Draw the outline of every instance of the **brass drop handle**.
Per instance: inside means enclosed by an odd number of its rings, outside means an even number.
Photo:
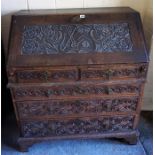
[[[9,72],[10,76],[14,76],[14,72],[10,72],[10,74]]]
[[[113,93],[113,90],[110,88],[108,88],[109,94]]]
[[[113,72],[114,71],[110,70],[108,72],[109,76],[112,76]]]
[[[44,74],[44,78],[47,82],[48,78],[48,72],[44,72],[43,76]]]
[[[113,75],[113,71],[109,69],[106,71],[106,74],[109,79],[111,75],[112,76]]]
[[[51,94],[52,96],[52,91],[51,90],[47,90],[46,95],[48,98]]]
[[[140,73],[145,73],[146,71],[146,67],[145,66],[141,66],[139,69]]]
[[[109,94],[111,94],[113,92],[111,88],[107,87],[106,89],[106,93]]]

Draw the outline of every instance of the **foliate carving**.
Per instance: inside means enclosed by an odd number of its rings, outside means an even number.
[[[138,98],[134,98],[136,99],[114,99],[114,100],[111,105],[111,111],[116,112],[127,112],[136,111],[136,110],[138,103]]]
[[[138,103],[138,98],[129,99],[125,98],[121,99],[103,99],[89,100],[61,101],[38,101],[24,102],[19,102],[17,105],[19,113],[22,118],[34,116],[39,116],[58,115],[63,115],[80,114],[93,113],[112,112],[130,112],[135,111]]]
[[[130,35],[128,23],[120,23],[116,24],[81,24],[55,25],[57,24],[49,25],[41,25],[25,26],[23,31],[22,46],[22,54],[26,55],[35,54],[48,54],[77,53],[100,52],[115,52],[119,51],[126,52],[131,52],[133,48],[133,44],[131,40]]]
[[[145,65],[141,65],[143,66],[138,66],[131,68],[122,68],[112,69],[114,68],[109,69],[105,69],[101,70],[102,69],[96,70],[98,69],[90,70],[82,70],[81,76],[85,79],[90,78],[99,78],[103,79],[112,78],[130,77],[138,78],[141,77],[145,77],[146,75],[147,70],[147,66]]]
[[[27,122],[22,125],[22,130],[24,138],[25,137],[36,137],[55,136],[73,135],[80,134],[96,134],[109,132],[110,130],[113,131],[123,131],[132,129],[134,117],[132,116],[122,116],[118,117],[114,116],[116,117],[109,117],[89,118],[78,119],[70,120],[65,120],[59,121],[55,120],[39,121]]]
[[[140,89],[139,85],[122,85],[118,84],[120,85],[112,85],[108,86],[104,85],[74,85],[68,86],[70,85],[62,86],[44,87],[34,87],[28,88],[30,87],[16,88],[15,91],[15,97],[19,98],[22,97],[49,97],[66,96],[74,96],[91,95],[96,95],[111,94],[128,93],[139,93]]]
[[[66,70],[49,70],[45,71],[41,70],[37,71],[38,70],[19,70],[15,72],[15,77],[14,74],[9,76],[9,81],[15,82],[17,79],[17,82],[51,82],[68,81],[74,81],[78,79],[79,79],[80,76],[82,80],[85,79],[99,79],[120,78],[125,77],[130,78],[135,78],[146,77],[147,69],[147,65],[136,65],[131,68],[127,66],[122,68],[120,67],[114,68],[110,67],[110,69],[97,69],[99,68],[93,69],[82,69],[79,76],[78,73],[79,73],[76,69]]]
[[[125,130],[131,129],[133,126],[133,117],[131,116],[128,116],[124,117],[116,117],[110,118],[110,122],[109,131],[121,131],[122,129]]]
[[[75,70],[64,70],[60,71],[18,71],[16,74],[18,80],[21,81],[21,80],[24,81],[29,81],[36,80],[44,82],[51,81],[58,81],[63,79],[64,80],[76,80],[77,78],[77,71]]]

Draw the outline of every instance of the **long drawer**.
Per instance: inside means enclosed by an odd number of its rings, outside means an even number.
[[[99,96],[106,97],[114,95],[116,98],[116,96],[125,95],[139,95],[139,94],[141,90],[141,84],[140,82],[134,83],[135,82],[117,83],[107,83],[109,84],[101,83],[91,83],[87,82],[89,83],[78,83],[64,84],[54,85],[48,86],[50,85],[45,86],[41,85],[37,86],[38,85],[32,85],[18,86],[12,89],[13,91],[14,98],[17,100],[35,100],[54,99],[74,98],[85,97],[94,97]]]
[[[22,135],[25,137],[37,137],[56,136],[74,135],[79,134],[77,135],[88,134],[98,134],[110,132],[114,132],[118,131],[119,132],[132,130],[135,116],[133,115],[129,116],[109,116],[91,117],[87,117],[75,119],[57,120],[50,120],[38,121],[22,122]]]
[[[121,114],[137,112],[136,111],[138,103],[138,97],[125,97],[121,98],[117,98],[111,99],[113,98],[105,99],[102,98],[98,99],[86,100],[82,99],[76,100],[56,100],[38,101],[34,101],[16,102],[16,103],[19,115],[21,119],[29,119],[47,117],[51,118],[52,117],[58,118],[62,118],[65,116],[69,117],[78,116],[82,116],[86,115],[88,116],[92,114],[93,115],[109,114],[114,112],[117,113],[123,113]]]

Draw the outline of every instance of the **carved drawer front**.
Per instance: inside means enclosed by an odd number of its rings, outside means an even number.
[[[91,84],[93,83],[89,84],[80,84],[60,85],[55,85],[48,87],[50,86],[45,87],[41,86],[32,86],[18,87],[13,89],[15,99],[24,100],[47,99],[46,98],[51,99],[49,98],[54,99],[66,98],[88,97],[103,96],[103,95],[107,96],[112,95],[138,95],[140,91],[141,87],[142,86],[138,83],[139,84],[120,84],[106,85],[102,83],[96,84]]]
[[[22,124],[22,133],[24,137],[37,137],[56,136],[74,135],[91,134],[100,134],[108,132],[118,131],[118,132],[131,130],[133,128],[134,116],[119,116],[103,117],[101,116],[97,118],[90,118],[84,117],[86,118],[81,118],[66,120],[50,120],[38,121],[26,122]]]
[[[84,100],[76,100],[64,101],[58,100],[52,101],[33,101],[21,102],[17,102],[17,106],[19,113],[20,117],[24,119],[25,118],[39,117],[46,116],[65,116],[77,114],[77,115],[94,114],[100,114],[104,112],[108,113],[109,112],[135,112],[137,107],[138,102],[138,98],[123,98],[121,99],[104,99]]]
[[[44,83],[49,82],[59,82],[64,81],[62,82],[69,81],[76,81],[78,78],[78,72],[76,68],[72,69],[61,69],[49,70],[43,69],[45,70],[17,70],[15,73],[15,80],[13,76],[12,78],[10,75],[10,81],[14,82],[27,83],[46,82]]]
[[[118,79],[133,78],[144,78],[146,77],[147,69],[147,65],[145,64],[128,65],[124,64],[125,65],[107,65],[104,67],[97,67],[81,69],[81,79],[84,80],[89,80],[87,79],[95,80],[99,79],[100,80]]]

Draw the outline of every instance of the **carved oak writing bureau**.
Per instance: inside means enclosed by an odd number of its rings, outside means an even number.
[[[143,90],[147,72],[148,64],[148,58],[142,26],[139,13],[127,7],[121,8],[110,8],[84,9],[65,10],[25,11],[21,11],[12,16],[12,20],[7,70],[9,82],[8,86],[11,90],[12,98],[17,120],[20,130],[20,137],[18,141],[20,146],[21,151],[26,151],[28,147],[34,143],[46,140],[73,138],[107,138],[109,137],[122,138],[131,144],[136,144],[138,133],[137,128],[142,100]]]

